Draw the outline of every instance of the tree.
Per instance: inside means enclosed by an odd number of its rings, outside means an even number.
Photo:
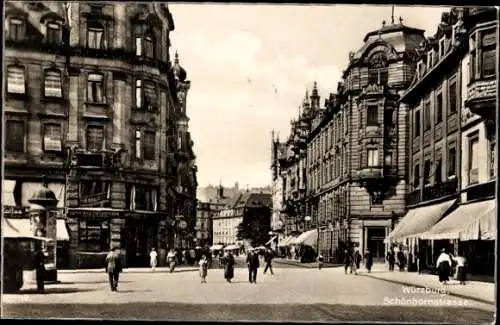
[[[270,209],[253,209],[246,212],[242,222],[238,225],[237,232],[237,240],[249,240],[253,246],[263,245],[269,240],[270,222]]]

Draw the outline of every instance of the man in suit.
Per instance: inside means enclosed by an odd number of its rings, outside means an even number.
[[[112,248],[109,254],[107,255],[106,260],[106,272],[108,273],[110,286],[112,291],[117,291],[118,282],[119,278],[119,274],[122,270],[122,266],[121,259],[118,252],[117,253],[116,248]]]
[[[247,256],[247,262],[249,273],[249,282],[252,283],[256,283],[257,271],[260,265],[259,258],[258,254],[256,250],[251,250]]]

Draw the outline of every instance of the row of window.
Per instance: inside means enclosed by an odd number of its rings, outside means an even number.
[[[347,214],[347,192],[345,191],[343,192],[334,194],[334,195],[328,198],[322,198],[319,204],[316,212],[318,216],[318,221],[331,220],[340,218]]]
[[[347,146],[348,145],[344,144],[338,153],[333,157],[329,159],[324,162],[321,162],[319,168],[309,169],[310,173],[310,179],[308,180],[308,184],[310,188],[318,188],[322,185],[327,183],[339,177],[347,172],[348,168],[348,155]]]
[[[143,56],[151,58],[157,58],[157,43],[153,27],[141,25],[137,25],[133,30],[133,37],[135,41],[135,52],[137,56]],[[86,47],[90,49],[106,49],[108,46],[106,39],[107,31],[106,26],[96,20],[87,20],[86,41]],[[17,17],[12,17],[8,19],[8,29],[7,36],[10,41],[23,41],[28,37],[27,32],[27,23],[23,18]],[[49,44],[62,45],[63,41],[62,36],[63,25],[58,21],[50,21],[45,25],[46,29],[45,42]]]
[[[156,83],[148,80],[136,79],[135,86],[135,108],[140,109],[144,109],[150,111],[156,111],[158,106],[158,88]],[[100,73],[89,73],[87,77],[87,102],[95,104],[106,104],[106,86],[104,74]],[[7,76],[6,91],[10,94],[27,94],[26,83],[26,78],[25,67],[17,65],[11,65],[7,67]],[[62,75],[61,70],[50,68],[44,71],[44,76],[43,93],[44,97],[55,98],[63,98],[62,79]]]
[[[5,146],[6,152],[22,153],[26,152],[26,121],[6,120],[6,138],[10,140],[6,142]],[[138,159],[151,160],[155,160],[156,154],[156,131],[135,130],[135,157]],[[62,152],[63,147],[62,126],[60,123],[47,123],[43,125],[43,140],[42,144],[44,152]],[[88,125],[86,131],[86,147],[88,151],[100,151],[106,149],[105,132],[105,127],[102,125]]]
[[[337,114],[328,125],[324,127],[318,135],[308,146],[308,167],[314,162],[320,159],[323,154],[332,149],[335,144],[347,134],[349,126],[348,125],[348,113],[342,112]]]
[[[437,53],[432,47],[427,53],[426,60],[426,64],[422,61],[417,62],[417,69],[416,73],[418,77],[422,77],[425,73],[438,63],[442,59],[444,58],[451,48],[451,43],[454,38],[448,39],[445,35],[439,40]]]
[[[434,123],[437,124],[441,123],[443,120],[443,115],[447,116],[453,114],[457,112],[457,83],[454,76],[449,82],[447,89],[448,93],[447,94],[448,114],[446,114],[444,102],[443,97],[443,93],[439,92],[436,96],[434,100]],[[428,98],[424,100],[423,113],[423,118],[424,132],[430,130],[433,124],[432,119],[431,100]],[[413,136],[418,138],[421,134],[422,113],[420,109],[416,109],[414,112],[413,127]]]

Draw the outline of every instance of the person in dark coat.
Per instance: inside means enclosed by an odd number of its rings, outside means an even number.
[[[423,271],[425,267],[425,255],[423,250],[419,250],[417,254],[417,260],[418,274],[422,274]]]
[[[345,274],[347,274],[347,271],[351,264],[352,257],[349,251],[350,250],[346,250],[348,249],[344,250],[344,264]],[[351,272],[349,273],[352,273],[352,269],[351,267]]]
[[[406,258],[402,248],[400,248],[397,254],[397,256],[398,264],[400,272],[403,272],[405,268],[406,262]]]
[[[449,277],[452,263],[452,260],[449,255],[444,248],[443,250],[442,248],[441,253],[436,262],[436,266],[438,270],[439,281],[444,284],[445,284],[449,281]]]
[[[112,291],[117,291],[117,288],[119,279],[119,275],[122,271],[122,266],[121,259],[115,248],[112,248],[110,253],[107,256],[105,261],[106,265],[106,271],[108,274],[110,286]]]
[[[373,257],[372,253],[368,250],[367,251],[365,254],[365,265],[369,273],[371,272],[371,269],[373,265]]]
[[[357,270],[360,268],[360,264],[361,264],[362,257],[359,251],[357,249],[354,255],[354,259],[356,267],[356,271]]]
[[[224,276],[227,282],[230,283],[234,276],[234,266],[235,262],[234,257],[231,252],[227,252],[223,257],[222,259],[224,267]]]
[[[35,270],[36,274],[37,290],[43,292],[44,290],[44,285],[46,272],[45,265],[45,255],[41,248],[42,247],[38,247],[35,253],[34,260]]]
[[[260,265],[259,258],[258,254],[257,254],[256,250],[251,250],[247,256],[246,262],[247,262],[249,274],[249,282],[255,284],[256,282],[257,275],[257,271]]]
[[[266,265],[263,273],[266,274],[267,270],[269,269],[272,275],[274,274],[272,267],[272,261],[274,257],[274,254],[270,247],[265,251],[264,256],[264,258]]]
[[[388,262],[389,266],[389,271],[394,271],[395,259],[395,253],[393,248],[391,248],[387,254],[386,258]]]

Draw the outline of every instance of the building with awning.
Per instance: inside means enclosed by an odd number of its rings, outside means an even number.
[[[40,237],[35,236],[31,224],[30,219],[26,218],[19,219],[15,218],[2,218],[2,236],[5,238],[16,238],[37,239],[46,241],[50,241],[50,238]],[[59,218],[56,225],[57,229],[56,231],[57,241],[69,241],[69,235],[68,231],[66,227],[65,220]]]
[[[310,246],[314,248],[317,248],[318,235],[318,229],[314,229],[304,232],[297,237],[293,239],[288,242],[288,245],[299,245]]]
[[[421,239],[434,240],[452,240],[457,239],[461,241],[478,240],[496,240],[496,233],[497,226],[496,217],[496,204],[494,199],[490,200],[463,204],[427,231],[421,235]]]
[[[440,203],[427,206],[419,207],[409,210],[386,239],[386,242],[403,242],[409,238],[418,238],[423,233],[432,228],[452,207],[456,200],[454,199]]]

